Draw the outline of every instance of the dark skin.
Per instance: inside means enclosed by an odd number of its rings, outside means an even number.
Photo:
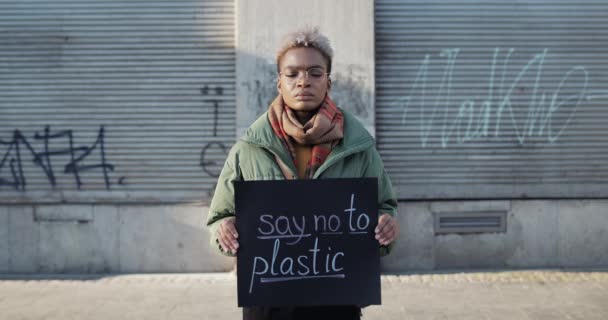
[[[305,76],[304,72],[313,68],[321,68],[323,72],[327,72],[327,62],[320,52],[311,48],[301,47],[288,50],[282,58],[280,62],[279,70],[285,74],[289,74],[288,70],[297,71],[298,75],[293,79],[283,74],[277,78],[277,91],[281,94],[286,105],[292,109],[302,124],[308,122],[315,114],[331,87],[331,80],[327,74],[317,79],[310,76]]]
[[[327,62],[323,56],[317,49],[306,47],[299,47],[287,51],[279,62],[279,69],[283,73],[277,79],[277,91],[281,94],[286,105],[293,110],[301,123],[305,124],[314,116],[331,87],[331,80],[328,74],[315,78],[311,73],[311,68],[321,68],[327,73]],[[217,230],[218,240],[224,251],[236,254],[239,246],[238,241],[238,233],[235,226],[235,217],[230,217],[222,220]],[[399,226],[396,219],[388,214],[381,214],[375,232],[375,237],[381,245],[388,245],[398,237],[399,231]],[[297,76],[287,77],[291,74],[297,74]],[[284,72],[287,70],[293,71],[290,73]],[[306,71],[310,71],[307,77]]]

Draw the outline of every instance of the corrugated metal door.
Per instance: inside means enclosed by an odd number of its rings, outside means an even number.
[[[28,0],[24,1],[0,1],[0,201],[16,203],[49,202],[175,202],[208,200],[226,154],[235,137],[234,1],[58,1]]]
[[[400,1],[378,0],[375,9],[376,20],[377,136],[382,157],[402,199],[550,198],[607,197],[608,191],[608,1]]]

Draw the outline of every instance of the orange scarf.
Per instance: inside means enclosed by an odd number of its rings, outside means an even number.
[[[310,180],[316,171],[323,163],[327,158],[331,151],[340,141],[343,137],[344,120],[342,112],[338,109],[333,101],[327,95],[314,116],[305,124],[300,123],[294,111],[287,106],[284,102],[280,94],[271,104],[268,111],[268,117],[273,130],[289,153],[297,168],[294,143],[312,146],[312,154],[310,162],[306,166],[306,175]],[[276,159],[284,174],[287,179],[294,179],[291,173],[282,163],[280,159]]]

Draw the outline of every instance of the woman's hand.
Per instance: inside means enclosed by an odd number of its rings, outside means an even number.
[[[224,251],[236,254],[237,250],[239,246],[237,239],[238,237],[238,233],[235,226],[235,217],[230,217],[222,220],[217,230],[217,238]]]
[[[381,245],[387,245],[394,241],[398,237],[399,231],[399,226],[396,218],[395,218],[389,214],[382,214],[379,218],[378,225],[375,230],[376,235],[375,237]]]

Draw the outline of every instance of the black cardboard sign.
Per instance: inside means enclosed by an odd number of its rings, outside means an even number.
[[[238,306],[367,305],[381,303],[380,287],[379,246],[374,231],[378,221],[377,202],[377,178],[372,178],[275,181],[235,181],[236,225],[239,234],[239,246],[237,258]]]

